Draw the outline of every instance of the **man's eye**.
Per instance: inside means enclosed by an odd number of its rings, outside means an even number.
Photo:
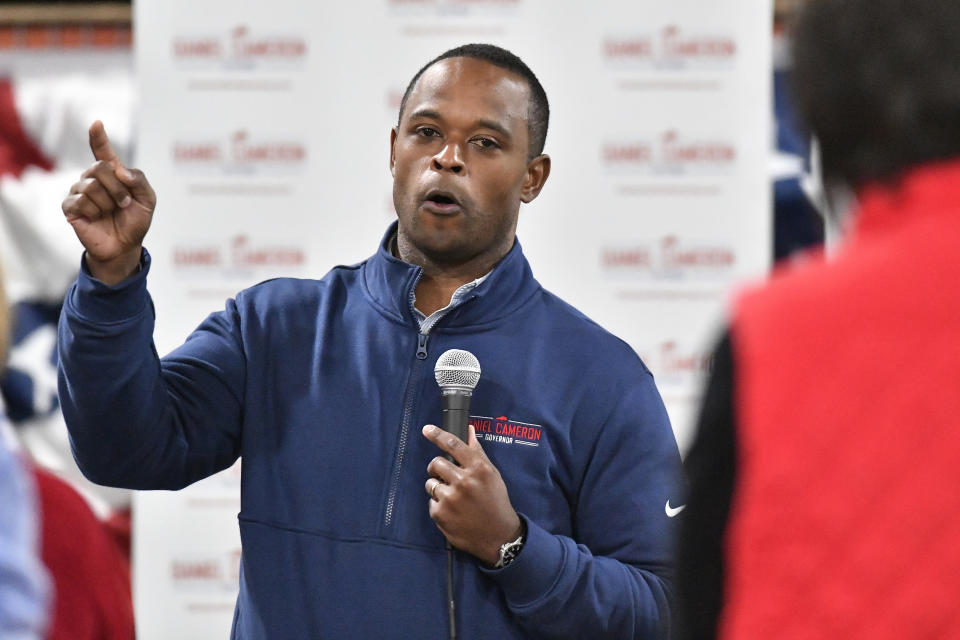
[[[472,141],[479,146],[484,149],[491,149],[499,147],[498,143],[492,139],[484,137],[478,137]]]
[[[422,136],[427,137],[435,137],[440,135],[438,131],[430,127],[421,127],[417,129],[417,133]]]

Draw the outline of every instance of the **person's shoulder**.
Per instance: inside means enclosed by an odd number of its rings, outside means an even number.
[[[268,301],[276,303],[293,300],[300,300],[320,294],[328,285],[324,279],[316,279],[285,277],[278,277],[262,281],[243,290],[237,296],[238,304],[242,301],[252,303],[264,302]]]
[[[240,295],[255,296],[272,296],[295,295],[306,293],[313,293],[342,284],[349,284],[357,275],[364,263],[360,262],[352,265],[336,265],[321,278],[297,278],[285,276],[264,280],[243,290]]]
[[[561,338],[567,343],[569,348],[581,353],[588,359],[597,360],[607,367],[639,367],[646,375],[651,373],[634,349],[624,340],[602,326],[579,309],[550,291],[541,287],[540,294],[544,312]]]
[[[317,296],[336,288],[351,285],[363,263],[352,265],[339,265],[332,268],[326,275],[319,279],[313,278],[279,277],[264,280],[241,291],[238,297],[254,300],[270,299],[276,301],[281,301],[289,299],[300,300],[305,296]]]
[[[891,258],[889,252],[869,246],[859,247],[842,246],[835,254],[828,254],[821,248],[812,249],[776,264],[767,279],[745,285],[734,297],[734,320],[749,316],[756,318],[780,318],[791,317],[795,320],[812,313],[818,316],[838,305],[845,306],[859,300],[877,295],[882,296],[897,271],[897,261]]]

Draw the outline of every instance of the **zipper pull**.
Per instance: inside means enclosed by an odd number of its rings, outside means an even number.
[[[420,360],[425,360],[428,356],[426,348],[429,335],[425,334],[419,334],[418,339],[418,346],[416,354],[416,358]]]

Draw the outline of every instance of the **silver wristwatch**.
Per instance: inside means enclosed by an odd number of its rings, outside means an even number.
[[[494,566],[495,569],[500,569],[509,565],[515,559],[522,549],[525,542],[526,528],[524,525],[523,530],[518,538],[512,541],[507,542],[502,545],[499,550],[499,558],[497,562]]]

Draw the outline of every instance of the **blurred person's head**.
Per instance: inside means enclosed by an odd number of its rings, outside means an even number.
[[[789,23],[798,10],[804,5],[807,0],[774,0],[774,20],[775,28]]]
[[[811,132],[819,141],[825,186],[859,188],[872,182],[893,180],[915,165],[960,156],[960,2],[956,0],[810,0],[799,14],[793,33],[794,83],[797,105]]]

